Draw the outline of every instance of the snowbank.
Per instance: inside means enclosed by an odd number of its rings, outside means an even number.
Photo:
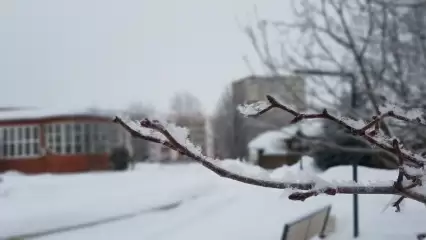
[[[349,239],[351,235],[352,203],[352,195],[322,196],[308,199],[304,202],[295,202],[287,199],[287,191],[250,186],[216,176],[198,164],[178,165],[138,164],[136,171],[117,173],[100,173],[57,175],[48,174],[33,176],[14,174],[3,174],[4,181],[0,187],[0,238],[74,224],[134,212],[142,212],[136,216],[92,227],[46,236],[40,239],[170,239],[174,240],[203,239],[280,239],[284,224],[295,219],[304,214],[331,203],[333,205],[332,212],[337,218],[337,226],[338,232],[327,239]],[[405,201],[402,213],[395,213],[392,208],[382,211],[393,199],[389,196],[368,196],[360,195],[360,223],[361,239],[413,239],[417,232],[425,231],[426,214],[424,205],[411,201]],[[313,165],[306,164],[304,175],[318,175],[328,181],[334,179],[346,181],[351,179],[351,167],[337,167],[319,174]],[[359,167],[359,180],[393,180],[397,172],[392,171],[376,170]],[[274,170],[271,174],[281,175],[290,173],[301,174],[297,165]],[[178,207],[155,212],[143,211],[174,202],[182,202]],[[309,164],[310,158],[304,159]]]
[[[299,131],[306,136],[317,136],[321,133],[322,129],[322,121],[315,119],[309,119],[293,124],[291,124],[280,129],[281,130],[267,131],[262,133],[257,136],[248,143],[249,155],[250,153],[249,159],[252,163],[256,160],[258,156],[258,150],[262,149],[264,152],[262,153],[266,155],[273,154],[286,154],[287,150],[285,144],[285,140],[293,138],[297,133]]]

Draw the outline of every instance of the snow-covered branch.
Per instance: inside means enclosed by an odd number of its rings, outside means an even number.
[[[418,110],[414,111],[404,112],[402,110],[389,107],[383,107],[377,116],[373,116],[371,122],[356,121],[352,119],[330,115],[325,108],[322,113],[310,114],[300,113],[280,103],[273,96],[266,96],[270,104],[261,103],[265,107],[255,112],[252,106],[246,105],[241,109],[242,113],[249,117],[257,117],[275,108],[285,111],[293,115],[294,117],[291,123],[296,123],[306,119],[314,119],[319,118],[329,120],[334,122],[345,128],[350,134],[364,138],[369,143],[374,146],[397,156],[398,158],[399,173],[396,180],[393,185],[395,191],[402,196],[394,205],[399,210],[399,204],[403,198],[408,197],[422,202],[426,202],[426,188],[423,186],[426,181],[424,167],[426,160],[419,154],[415,154],[404,148],[402,144],[398,139],[388,137],[381,133],[380,126],[384,118],[393,118],[401,121],[415,123],[424,127],[426,126],[425,120],[421,118],[421,115]],[[294,199],[304,198],[317,195],[318,191],[307,191],[309,192],[300,193],[293,195]],[[329,195],[333,195],[334,191],[327,189],[322,190]],[[245,111],[244,107],[252,110],[250,111]],[[375,191],[379,192],[377,188]]]
[[[306,119],[321,118],[333,121],[346,128],[350,133],[364,138],[373,145],[398,156],[399,173],[395,182],[366,184],[353,183],[349,184],[341,183],[329,183],[317,177],[295,176],[282,176],[278,178],[272,176],[270,172],[259,167],[238,161],[220,160],[211,158],[202,154],[201,149],[190,142],[188,138],[188,131],[173,124],[147,119],[135,121],[117,116],[113,121],[119,124],[135,137],[162,144],[196,161],[220,176],[247,184],[270,188],[297,190],[288,196],[290,200],[302,200],[320,194],[332,195],[339,194],[393,194],[402,196],[394,205],[397,209],[402,198],[409,198],[426,204],[426,187],[424,187],[425,176],[424,167],[426,160],[419,155],[413,154],[404,148],[398,139],[385,138],[380,132],[379,124],[385,118],[390,117],[404,121],[415,121],[420,124],[426,126],[425,122],[416,116],[413,120],[408,116],[404,116],[391,110],[374,117],[372,121],[366,123],[354,121],[350,119],[331,115],[325,109],[322,113],[314,114],[308,114],[300,113],[280,103],[273,96],[267,96],[268,101],[240,106],[239,110],[248,117],[256,117],[274,108],[281,109],[295,116],[291,123],[295,123]]]

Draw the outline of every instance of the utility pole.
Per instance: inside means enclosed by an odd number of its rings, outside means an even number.
[[[304,75],[330,76],[331,77],[345,77],[350,78],[351,82],[351,109],[355,109],[357,105],[356,103],[357,95],[356,82],[356,78],[354,74],[350,72],[329,71],[317,69],[297,69],[293,73]],[[353,237],[358,239],[359,233],[359,209],[358,194],[353,194]],[[354,182],[358,182],[358,160],[354,160],[352,164],[352,177]]]
[[[233,109],[232,114],[233,112],[232,127],[232,136],[233,140],[232,153],[232,158],[234,158],[236,159],[239,153],[238,154],[239,143],[237,127],[238,127],[238,120],[237,105],[236,92],[236,88],[233,83],[232,86],[232,101]]]
[[[239,113],[237,109],[238,104],[240,104],[241,96],[241,89],[234,84],[232,84],[232,91],[233,113],[233,124],[232,122],[233,128],[233,136],[232,157],[236,159],[240,158],[244,155],[243,154],[242,150],[243,148],[242,144],[245,143],[245,134],[243,130],[242,132],[244,122]]]
[[[358,199],[358,194],[353,194],[353,225],[354,223],[353,230],[353,234],[354,238],[358,238],[359,234],[359,212],[358,208],[359,204]],[[351,83],[351,109],[355,109],[357,106],[357,93],[355,77],[352,74]],[[358,181],[358,159],[354,159],[352,167],[352,171],[353,181],[356,182]]]

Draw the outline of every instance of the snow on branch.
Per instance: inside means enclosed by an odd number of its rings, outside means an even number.
[[[407,111],[405,111],[402,109],[394,105],[388,104],[385,105],[378,108],[382,112],[392,112],[394,116],[392,116],[396,119],[401,120],[407,122],[420,123],[418,124],[425,125],[426,121],[423,117],[424,113],[422,109],[411,109]]]
[[[424,167],[426,160],[419,155],[412,153],[405,149],[397,138],[387,138],[379,134],[380,124],[384,118],[392,118],[408,122],[414,121],[426,127],[425,122],[419,118],[418,114],[405,115],[391,109],[373,117],[370,122],[355,121],[351,119],[330,115],[325,108],[322,113],[310,114],[300,113],[280,103],[273,97],[268,95],[266,101],[239,106],[238,110],[247,117],[257,117],[275,108],[288,112],[294,116],[291,124],[307,119],[322,118],[335,122],[345,128],[353,135],[363,137],[371,144],[397,156],[399,169],[397,178],[394,182],[362,184],[356,183],[329,183],[316,177],[310,177],[288,174],[280,178],[272,177],[269,171],[236,160],[218,160],[203,155],[200,148],[191,143],[188,138],[188,131],[173,124],[161,122],[157,120],[144,119],[140,121],[134,121],[118,117],[113,120],[127,130],[132,136],[161,144],[176,151],[196,161],[219,176],[247,184],[269,188],[286,189],[292,189],[296,191],[289,195],[289,199],[302,201],[310,197],[320,194],[332,195],[341,194],[393,194],[401,196],[394,204],[398,211],[400,202],[406,197],[426,204],[426,174]]]
[[[316,185],[309,181],[296,181],[289,183],[277,180],[267,176],[266,171],[260,168],[236,161],[232,161],[232,162],[213,159],[202,154],[199,147],[197,147],[188,140],[188,132],[183,130],[181,128],[169,123],[161,123],[161,121],[145,119],[138,122],[136,121],[125,120],[121,117],[115,117],[114,121],[123,127],[134,137],[161,144],[195,160],[210,170],[221,176],[239,181],[248,184],[272,188],[284,189],[291,188],[306,190],[311,189]]]
[[[384,118],[392,118],[406,122],[416,123],[422,126],[426,126],[426,122],[421,118],[422,114],[419,110],[412,110],[407,113],[396,107],[387,106],[380,109],[380,114],[372,117],[370,122],[357,121],[344,117],[332,116],[325,108],[322,113],[310,114],[300,113],[280,103],[273,96],[267,96],[269,103],[262,109],[260,109],[247,116],[252,117],[257,117],[275,108],[285,111],[293,115],[294,117],[291,123],[295,123],[307,119],[326,119],[334,122],[345,128],[351,135],[362,137],[374,146],[382,149],[397,156],[398,160],[399,172],[397,179],[392,185],[399,195],[402,195],[401,200],[397,201],[394,205],[399,210],[399,204],[403,198],[408,197],[422,202],[426,202],[426,173],[424,170],[426,159],[419,154],[415,154],[404,148],[401,142],[395,138],[390,138],[380,134],[380,125]],[[297,199],[309,197],[318,194],[313,191],[309,192],[300,193],[289,196]],[[412,168],[418,169],[414,175]],[[331,190],[328,194],[333,195]],[[251,106],[244,106],[248,108]]]
[[[257,102],[249,104],[247,104],[239,105],[237,108],[240,113],[246,117],[254,115],[258,113],[269,106],[268,102],[264,101],[257,101]]]

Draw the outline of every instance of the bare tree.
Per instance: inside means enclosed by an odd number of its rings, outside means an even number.
[[[139,118],[141,119],[146,117],[155,113],[155,110],[153,106],[151,105],[139,102],[135,102],[131,104],[125,109],[125,113],[130,115],[133,118]]]
[[[202,114],[202,106],[200,100],[190,92],[182,91],[184,92],[179,92],[177,93],[173,96],[172,97],[170,101],[170,113],[173,115],[177,115],[177,116],[181,115],[185,116],[194,115],[198,115]]]
[[[130,104],[124,111],[124,113],[133,119],[143,119],[154,114],[155,111],[153,107],[149,105],[138,102],[137,102]],[[134,168],[135,162],[144,161],[149,157],[149,144],[148,142],[141,139],[135,138],[132,139],[133,154],[131,168]]]
[[[234,114],[236,114],[236,110],[233,106],[232,95],[232,91],[227,87],[219,100],[217,107],[213,116],[212,123],[215,154],[223,158],[228,158],[233,157],[233,152],[232,150],[236,147],[235,142],[233,137],[234,133],[233,123],[229,120],[234,118]]]
[[[182,127],[188,128],[191,132],[189,136],[192,142],[196,143],[200,148],[202,152],[206,152],[207,148],[206,143],[207,143],[206,128],[207,119],[202,110],[202,105],[200,101],[196,96],[189,92],[184,91],[182,92],[178,92],[171,98],[170,103],[170,115],[168,116],[168,120],[174,122],[177,126]],[[187,160],[187,156],[178,156],[179,160]]]
[[[409,76],[413,76],[414,67],[406,68],[412,61],[413,55],[419,58],[418,54],[422,44],[413,45],[411,42],[419,38],[419,30],[414,31],[414,26],[421,26],[421,22],[413,19],[420,19],[409,14],[415,10],[401,10],[401,4],[395,4],[397,1],[359,1],[349,2],[330,0],[317,1],[303,0],[294,4],[296,21],[292,23],[287,23],[277,20],[259,20],[257,28],[248,27],[246,31],[260,58],[271,72],[279,73],[296,69],[318,69],[337,73],[350,72],[356,77],[357,84],[361,88],[359,92],[367,95],[372,109],[377,111],[377,107],[381,102],[375,91],[380,87],[381,92],[385,89],[388,100],[396,102],[408,94],[409,85],[416,81],[415,86],[419,85],[419,78],[409,80]],[[325,88],[330,95],[336,95],[336,88],[330,87],[330,79],[323,75],[312,77],[313,82]],[[283,40],[280,45],[281,51],[277,51],[269,45],[270,40],[268,36],[271,31],[276,31],[283,35]],[[292,44],[290,34],[297,34],[300,38],[296,45]],[[346,85],[349,79],[345,78],[339,82]],[[420,61],[416,68],[425,64]]]
[[[245,30],[259,58],[267,69],[274,74],[281,74],[296,70],[300,73],[309,73],[311,84],[316,86],[310,93],[316,103],[320,102],[332,111],[341,112],[350,116],[367,120],[372,114],[381,115],[380,106],[390,102],[405,110],[416,108],[425,108],[426,104],[425,96],[426,58],[425,15],[426,5],[424,1],[370,0],[350,1],[326,0],[302,0],[293,2],[295,21],[287,22],[277,19],[257,19],[256,26],[248,26]],[[408,148],[420,149],[426,146],[425,131],[411,124],[387,120],[382,122],[381,128],[387,136],[397,136],[405,141]],[[355,105],[348,98],[355,98],[356,102],[363,103]],[[330,77],[339,78],[337,82]],[[277,38],[272,41],[271,36]],[[274,44],[278,40],[279,44]]]

